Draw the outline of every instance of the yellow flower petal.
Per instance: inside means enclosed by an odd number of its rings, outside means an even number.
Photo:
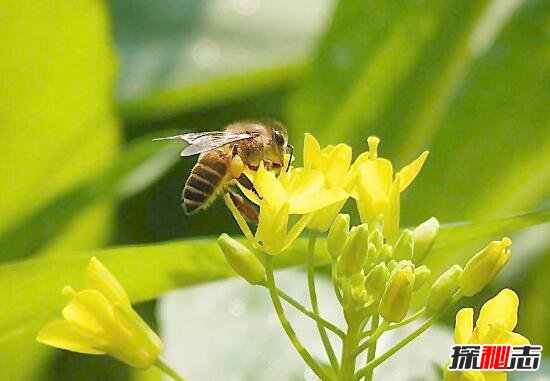
[[[278,210],[264,204],[260,210],[258,228],[256,234],[256,239],[266,253],[273,255],[279,254],[282,250],[284,248],[287,234],[288,216],[288,203],[286,203]]]
[[[387,197],[389,189],[393,181],[393,171],[391,162],[388,160],[379,158],[374,160],[368,160],[358,167],[361,178],[361,180],[371,196],[375,200]]]
[[[290,246],[294,240],[298,238],[302,231],[306,228],[312,217],[312,214],[306,214],[301,217],[292,227],[288,233],[285,242],[285,246],[280,250],[282,251],[286,250]]]
[[[387,210],[383,212],[384,216],[384,227],[383,225],[384,236],[389,239],[391,239],[397,236],[399,232],[400,214],[400,176],[398,175],[390,188],[389,193],[387,204]],[[381,212],[376,214],[382,214]]]
[[[92,338],[82,334],[68,322],[64,320],[58,320],[48,324],[41,329],[37,336],[37,341],[50,346],[75,352],[90,354],[104,354],[104,352],[93,347],[100,343]]]
[[[262,198],[261,203],[263,204],[267,204],[278,209],[287,201],[287,194],[280,182],[276,179],[275,174],[267,170],[261,162],[255,177],[254,186]]]
[[[327,159],[326,157],[327,164],[323,171],[329,187],[343,187],[345,178],[349,170],[352,158],[352,148],[345,144],[339,144],[329,150],[323,150],[323,153],[327,153]]]
[[[113,303],[119,303],[123,305],[130,306],[130,301],[123,287],[114,276],[96,257],[92,257],[87,267],[86,274],[86,288],[97,290],[104,295],[107,299]]]
[[[348,198],[348,194],[341,189],[337,188],[333,188],[331,189],[327,189],[319,190],[313,194],[298,195],[292,196],[289,201],[290,206],[289,211],[290,214],[305,214],[317,211],[340,202]]]
[[[310,229],[315,230],[322,232],[325,232],[329,229],[337,215],[340,212],[347,200],[347,197],[343,200],[323,208],[313,213],[311,220],[307,227]]]
[[[320,158],[321,149],[319,144],[312,134],[306,133],[304,137],[304,143],[303,158],[304,168],[309,169],[315,168],[315,165],[319,162]]]
[[[162,350],[162,341],[132,308],[127,308],[117,304],[114,309],[116,319],[120,326],[126,328],[122,331],[119,331],[117,337],[109,349],[109,354],[131,366],[144,369],[150,367],[157,358]]]
[[[473,329],[473,316],[474,312],[472,308],[463,308],[457,313],[456,318],[455,328],[454,335],[454,340],[456,344],[464,344],[468,343],[472,335]]]
[[[316,194],[319,190],[323,189],[325,181],[324,177],[321,171],[317,170],[302,170],[295,170],[288,182],[285,186],[285,190],[291,200],[288,201],[292,204],[292,199],[298,197],[309,197]]]
[[[501,344],[520,345],[529,344],[529,340],[521,335],[510,331],[505,330],[493,325],[478,325],[475,329],[472,338],[472,342],[479,344]]]
[[[478,319],[476,325],[493,325],[505,330],[513,331],[517,323],[517,314],[519,303],[519,299],[516,293],[509,289],[503,289],[500,293],[490,300],[485,303],[482,308]]]
[[[400,190],[401,191],[405,190],[412,182],[418,174],[422,167],[430,151],[424,151],[420,156],[411,163],[400,170],[398,174],[401,177]]]
[[[111,305],[107,298],[97,291],[93,290],[85,290],[77,293],[62,311],[63,317],[70,323],[85,331],[100,337],[105,336],[110,330],[116,330],[116,326],[114,318],[114,313]]]

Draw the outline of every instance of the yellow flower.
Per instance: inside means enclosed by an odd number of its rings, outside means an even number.
[[[321,148],[316,139],[310,134],[306,132],[304,140],[303,160],[305,169],[313,169],[321,171],[325,181],[324,187],[327,189],[338,189],[344,192],[349,193],[352,184],[350,180],[349,170],[352,158],[352,151],[351,147],[345,144],[331,145]],[[347,197],[346,198],[315,212],[307,227],[311,229],[323,232],[327,231],[335,218],[345,204]]]
[[[37,341],[50,346],[71,351],[95,355],[108,354],[133,367],[140,368],[148,368],[156,361],[162,349],[162,343],[160,339],[132,308],[128,296],[119,282],[100,261],[93,256],[88,265],[86,273],[86,289],[76,292],[68,285],[62,291],[63,295],[71,299],[62,311],[63,319],[52,322],[43,327],[38,334]]]
[[[384,216],[384,236],[389,239],[396,236],[399,230],[400,192],[404,191],[416,177],[423,165],[429,152],[425,151],[411,163],[400,170],[394,177],[392,164],[389,160],[377,157],[378,138],[372,136],[368,138],[369,151],[359,155],[351,168],[352,175],[355,179],[355,186],[351,194],[356,199],[361,221],[371,223],[379,214]]]
[[[519,300],[517,294],[513,291],[509,289],[504,289],[492,299],[486,302],[481,309],[475,328],[473,326],[473,318],[474,312],[472,308],[463,308],[457,313],[454,337],[455,344],[496,344],[525,345],[529,344],[529,340],[523,336],[513,331],[517,323],[517,313],[519,305]],[[445,369],[444,381],[501,381],[506,380],[506,373],[495,371],[450,371]]]
[[[314,212],[341,201],[348,197],[346,193],[340,189],[324,189],[324,178],[320,170],[293,168],[287,172],[283,170],[277,178],[274,173],[269,171],[261,164],[256,172],[247,172],[256,189],[262,198],[260,199],[251,192],[241,187],[244,194],[253,202],[260,206],[259,221],[255,235],[253,235],[248,226],[232,202],[229,196],[225,196],[226,203],[232,212],[245,236],[257,247],[271,255],[279,254],[287,248],[300,234],[310,222]],[[288,228],[290,215],[303,215],[290,229]]]

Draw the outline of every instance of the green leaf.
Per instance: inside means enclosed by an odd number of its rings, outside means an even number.
[[[447,96],[472,58],[467,51],[467,43],[477,22],[481,16],[487,1],[465,2],[457,0],[443,2],[432,0],[415,2],[399,1],[395,2],[357,1],[341,1],[335,12],[331,28],[321,43],[318,56],[309,70],[306,79],[289,106],[292,125],[299,128],[299,132],[318,131],[322,142],[332,144],[338,141],[353,142],[356,148],[363,140],[355,138],[359,129],[364,136],[373,133],[382,135],[384,147],[391,146],[397,151],[399,143],[428,134]],[[395,133],[398,126],[399,134]]]
[[[123,119],[131,123],[145,123],[149,121],[158,120],[179,113],[187,112],[199,108],[203,108],[230,101],[235,101],[253,95],[288,87],[295,82],[297,77],[303,71],[303,63],[293,63],[284,65],[259,69],[236,74],[228,75],[199,83],[195,83],[177,88],[161,89],[150,93],[143,97],[134,100],[122,101],[119,105]]]
[[[315,133],[324,144],[349,143],[362,152],[366,149],[366,136],[373,134],[382,137],[381,155],[391,158],[398,169],[425,149],[430,149],[431,153],[426,165],[413,185],[404,195],[402,206],[403,222],[412,225],[435,214],[441,221],[474,220],[525,212],[537,206],[549,193],[550,135],[550,87],[550,67],[546,64],[550,45],[546,29],[549,3],[543,0],[527,0],[523,2],[451,1],[388,2],[351,0],[339,2],[330,30],[320,43],[318,55],[306,72],[304,81],[289,102],[290,124],[299,137],[304,130]]]
[[[139,302],[154,299],[164,292],[177,288],[185,287],[235,276],[234,272],[226,264],[225,260],[214,239],[200,239],[171,242],[160,244],[114,248],[61,256],[34,258],[17,263],[0,265],[0,296],[3,302],[0,306],[0,348],[10,348],[10,343],[25,338],[30,342],[41,326],[46,322],[58,316],[61,308],[66,301],[60,294],[62,287],[69,284],[77,289],[82,286],[85,266],[92,255],[96,256],[116,275],[127,290],[133,302]],[[544,211],[539,213],[483,223],[442,227],[433,256],[448,255],[468,244],[473,236],[481,240],[487,240],[523,228],[550,220],[550,212]],[[300,239],[291,248],[288,253],[276,258],[276,266],[280,268],[303,264],[305,259],[306,239]],[[328,263],[329,257],[324,244],[320,246],[317,261],[320,264]]]
[[[56,1],[29,1],[7,0],[2,2],[0,14],[0,151],[2,155],[0,162],[0,231],[5,231],[32,215],[64,192],[107,167],[116,154],[119,140],[117,120],[111,106],[112,86],[115,68],[110,39],[107,14],[103,1],[95,0],[62,2]],[[79,212],[70,227],[59,231],[57,236],[50,238],[50,247],[59,250],[69,247],[80,250],[96,247],[110,234],[111,205],[107,202],[96,204]],[[24,337],[13,337],[1,358],[2,379],[19,380],[30,380],[44,368],[48,353]],[[19,279],[5,291],[12,293],[25,281]],[[13,255],[2,248],[0,255],[2,259]]]
[[[88,207],[107,201],[117,201],[130,196],[143,189],[155,181],[167,171],[179,158],[178,152],[182,145],[152,142],[150,136],[145,136],[129,144],[107,169],[88,180],[84,181],[68,191],[61,194],[45,206],[36,211],[27,218],[11,226],[0,235],[0,252],[4,253],[0,259],[0,263],[18,258],[30,256],[42,249],[52,240],[72,224],[77,216]],[[164,136],[163,133],[156,133],[155,136]]]
[[[449,111],[441,121],[439,130],[434,138],[430,157],[403,204],[403,211],[408,222],[435,214],[443,221],[461,219],[474,220],[525,212],[534,208],[547,197],[550,191],[550,128],[550,67],[547,62],[550,51],[550,35],[544,33],[548,24],[547,16],[550,11],[550,2],[542,0],[524,1],[487,52],[475,62],[449,106]]]

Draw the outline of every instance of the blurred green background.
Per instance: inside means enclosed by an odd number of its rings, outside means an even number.
[[[177,131],[214,130],[238,119],[264,117],[279,119],[288,126],[291,141],[300,152],[303,132],[311,132],[324,144],[343,142],[352,145],[356,154],[366,149],[366,137],[372,133],[382,138],[381,153],[400,167],[426,148],[432,152],[423,171],[402,199],[403,226],[417,224],[434,215],[443,223],[483,221],[466,232],[457,245],[439,252],[429,263],[440,272],[454,262],[463,264],[490,234],[513,234],[515,256],[505,273],[473,303],[488,299],[502,284],[518,290],[521,302],[519,330],[535,343],[549,346],[550,288],[549,224],[514,234],[517,229],[549,221],[550,169],[550,2],[543,0],[442,1],[314,0],[207,0],[18,1],[2,0],[0,8],[0,240],[0,380],[117,380],[158,376],[132,373],[108,358],[93,358],[62,353],[38,346],[33,339],[38,327],[53,315],[63,299],[51,296],[69,279],[77,279],[76,264],[90,252],[104,254],[102,248],[131,244],[136,249],[110,249],[128,258],[117,266],[135,300],[153,300],[164,290],[226,277],[229,273],[209,243],[181,242],[182,266],[195,277],[174,279],[168,276],[171,252],[156,242],[238,231],[221,203],[190,219],[180,209],[180,192],[194,158],[179,159],[178,146],[150,142],[151,138]],[[192,267],[198,258],[185,256],[201,250],[214,261]],[[140,305],[140,310],[154,323],[154,301]]]

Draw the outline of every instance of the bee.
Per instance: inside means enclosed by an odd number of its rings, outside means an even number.
[[[181,153],[182,157],[200,154],[198,159],[185,183],[182,194],[182,207],[187,215],[191,215],[208,208],[221,192],[228,192],[233,202],[246,219],[256,223],[258,219],[258,213],[253,206],[244,201],[243,197],[233,192],[229,186],[236,181],[245,188],[251,190],[261,199],[252,182],[243,172],[245,166],[256,171],[262,161],[266,169],[277,172],[281,170],[284,164],[284,157],[287,152],[293,155],[293,148],[288,142],[288,136],[285,128],[281,123],[274,121],[241,121],[229,125],[222,131],[217,131],[190,133],[155,139],[153,140],[183,140],[189,144]]]

